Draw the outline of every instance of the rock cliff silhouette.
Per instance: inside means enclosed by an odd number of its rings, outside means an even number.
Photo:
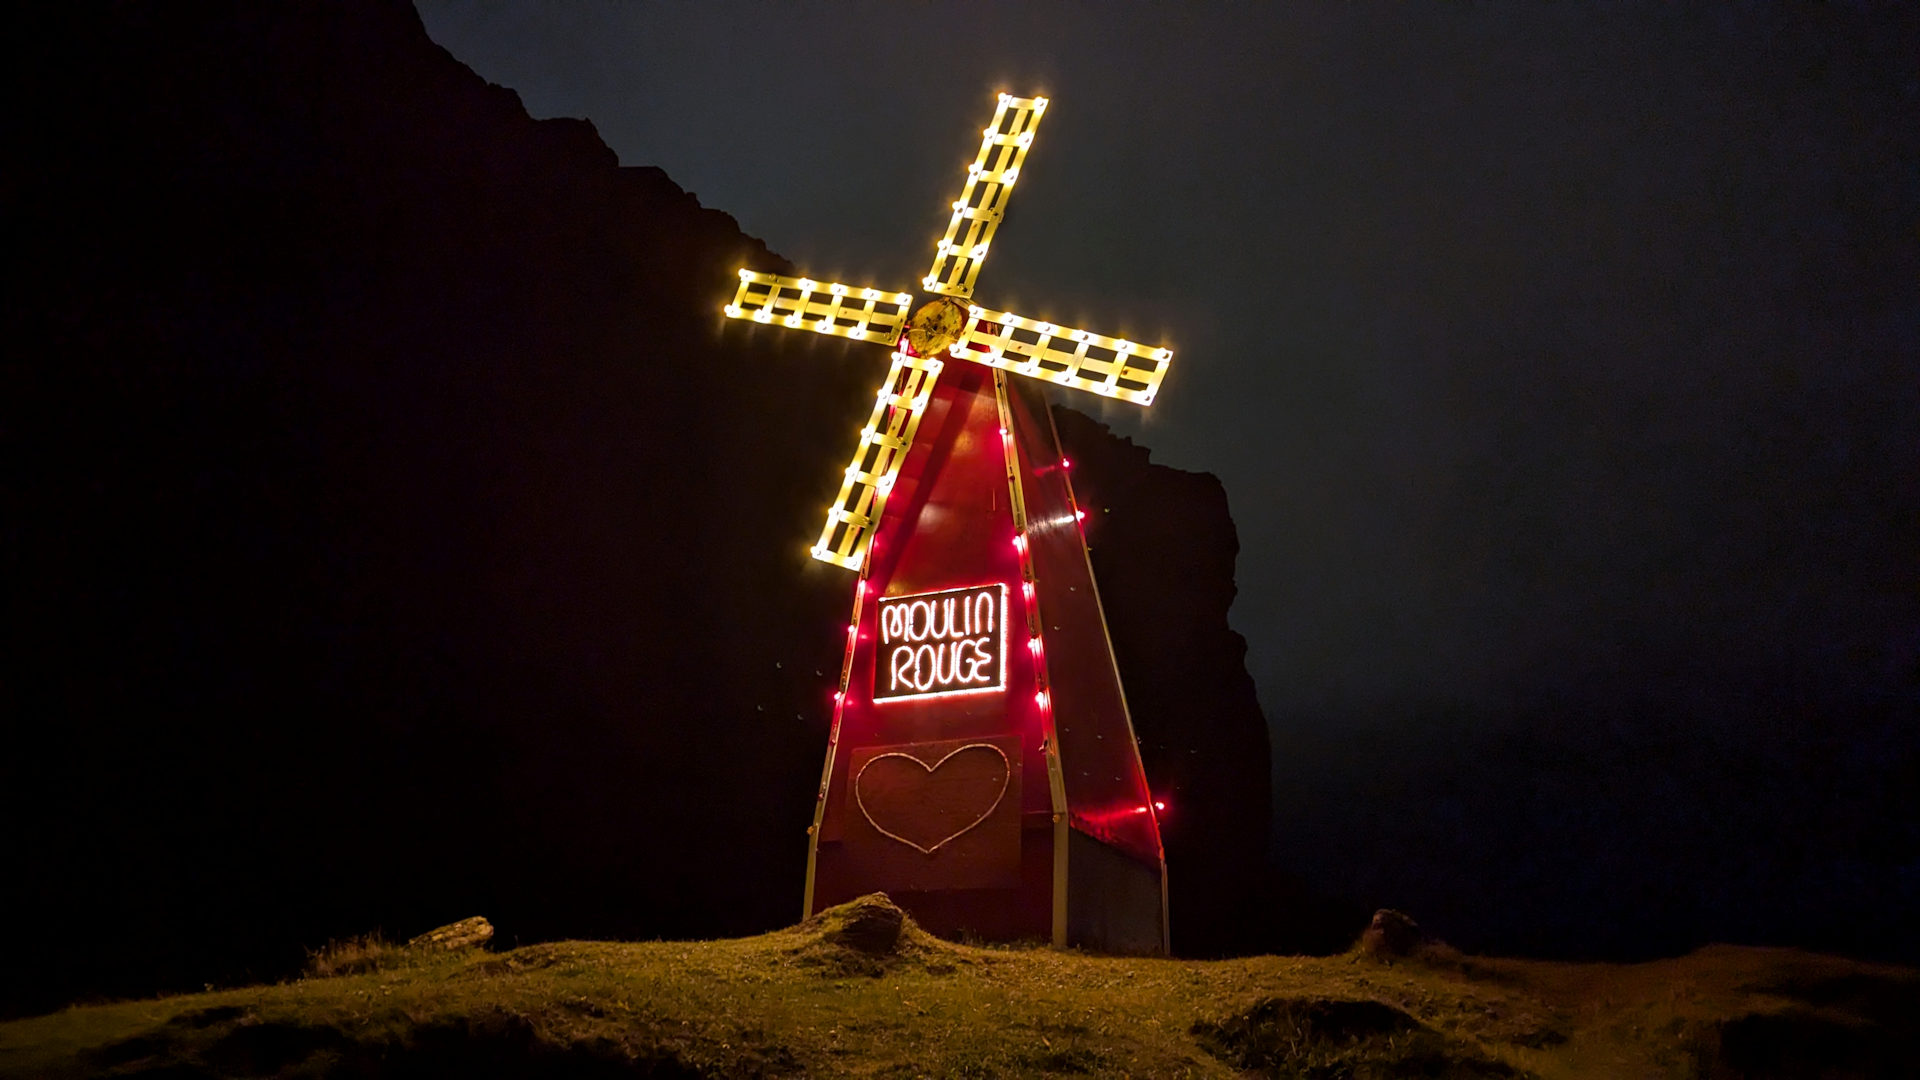
[[[485,82],[433,43],[405,4],[265,5],[75,5],[41,13],[16,71],[17,88],[35,88],[7,198],[21,280],[7,301],[17,347],[7,366],[7,427],[18,471],[6,546],[18,639],[13,712],[39,745],[2,765],[17,846],[7,905],[43,932],[8,964],[7,1010],[288,970],[302,946],[380,925],[399,934],[482,911],[509,937],[737,934],[793,921],[850,580],[805,552],[882,367],[870,350],[728,324],[719,314],[738,266],[784,263],[654,167],[622,167],[584,120],[530,120],[513,92]],[[1163,469],[1083,416],[1057,412],[1093,507],[1095,558],[1152,780],[1173,794],[1168,828],[1177,951],[1241,948],[1270,823],[1268,735],[1227,616],[1236,544],[1224,494],[1213,478]]]

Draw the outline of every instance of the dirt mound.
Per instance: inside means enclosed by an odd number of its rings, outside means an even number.
[[[1695,1075],[1710,1080],[1813,1076],[1842,1080],[1910,1076],[1920,1056],[1920,981],[1908,973],[1853,972],[1836,976],[1794,972],[1780,978],[1763,980],[1747,988],[1792,1002],[1786,1009],[1757,1011],[1695,1025],[1685,1038],[1692,1051]]]
[[[920,929],[917,924],[884,893],[873,893],[816,913],[787,932],[798,938],[786,951],[801,965],[821,969],[822,974],[833,976],[864,975],[878,977],[904,963],[921,966],[938,974],[952,971],[960,949]]]
[[[904,930],[911,919],[883,893],[875,893],[814,916],[824,926],[821,935],[824,940],[873,956],[891,955],[899,949]]]
[[[1391,909],[1379,909],[1354,946],[1354,951],[1364,956],[1389,963],[1396,959],[1448,959],[1457,957],[1457,951],[1424,931],[1414,919],[1402,912]]]
[[[1190,1031],[1207,1051],[1235,1066],[1262,1076],[1293,1078],[1375,1080],[1404,1077],[1438,1078],[1444,1080],[1521,1077],[1527,1075],[1490,1058],[1468,1044],[1425,1027],[1404,1011],[1377,1001],[1270,997],[1217,1023],[1197,1022]]]

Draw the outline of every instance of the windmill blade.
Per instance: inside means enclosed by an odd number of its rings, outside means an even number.
[[[944,362],[936,358],[922,358],[896,350],[888,376],[878,392],[873,413],[860,434],[860,441],[812,554],[817,559],[857,571],[861,567],[874,533]]]
[[[953,204],[953,216],[943,238],[939,242],[932,268],[922,283],[927,291],[964,300],[970,297],[991,238],[1003,218],[1009,197],[1048,101],[1044,98],[1015,98],[1002,93],[992,122],[986,129],[977,159],[971,166],[960,198]]]
[[[949,350],[951,356],[1145,406],[1151,404],[1171,362],[1171,349],[1150,346],[975,306],[969,309],[970,319],[961,337]]]
[[[740,285],[734,301],[722,309],[727,316],[839,336],[892,344],[897,341],[904,325],[911,296],[907,294],[783,276],[740,269]]]

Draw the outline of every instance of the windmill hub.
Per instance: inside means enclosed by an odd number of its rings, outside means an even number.
[[[908,321],[906,335],[907,341],[914,354],[921,357],[936,356],[945,352],[960,339],[969,316],[968,306],[950,297],[938,297],[918,309]]]

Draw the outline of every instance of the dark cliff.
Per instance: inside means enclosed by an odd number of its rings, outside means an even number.
[[[1244,667],[1245,641],[1228,626],[1238,545],[1224,489],[1214,476],[1151,464],[1149,451],[1070,408],[1054,408],[1056,426],[1073,470],[1077,500],[1086,510],[1088,543],[1150,786],[1169,803],[1162,830],[1169,864],[1169,899],[1177,951],[1196,956],[1245,949],[1275,913],[1258,911],[1271,815],[1270,744],[1251,678]]]
[[[512,91],[488,85],[430,41],[406,5],[63,6],[19,40],[15,100],[34,90],[6,199],[16,267],[5,428],[16,462],[7,576],[17,634],[10,710],[38,745],[2,765],[13,837],[6,906],[41,932],[10,959],[7,1008],[283,971],[302,945],[381,924],[398,933],[483,911],[512,936],[710,935],[770,928],[797,916],[805,838],[850,581],[805,556],[818,515],[881,369],[842,342],[754,333],[717,315],[738,265],[780,266],[778,257],[653,168],[621,168],[587,122],[529,120]],[[1169,825],[1177,948],[1237,948],[1229,921],[1264,849],[1269,807],[1266,732],[1225,613],[1233,592],[1233,527],[1217,482],[1148,465],[1144,451],[1063,410],[1059,418],[1093,506],[1111,510],[1091,534],[1151,778],[1176,794]]]

